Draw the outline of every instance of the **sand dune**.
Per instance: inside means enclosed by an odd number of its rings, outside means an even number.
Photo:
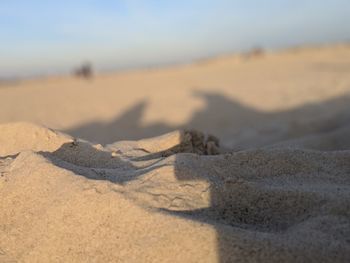
[[[350,48],[345,45],[266,54],[250,58],[228,57],[193,65],[146,72],[137,72],[98,77],[90,82],[67,78],[29,81],[0,88],[0,157],[0,262],[350,262],[350,121],[349,99],[350,93]]]

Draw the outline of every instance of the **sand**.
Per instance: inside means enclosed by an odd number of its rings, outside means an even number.
[[[0,90],[0,262],[350,262],[350,112],[349,108],[350,84],[350,46],[338,45],[326,47],[293,49],[275,53],[266,53],[253,56],[228,56],[183,66],[96,76],[90,80],[62,77],[2,84]]]

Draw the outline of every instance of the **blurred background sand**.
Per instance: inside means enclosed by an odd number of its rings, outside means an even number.
[[[238,55],[226,56],[181,66],[174,66],[161,69],[143,70],[111,74],[99,74],[90,79],[71,77],[53,77],[2,84],[0,90],[0,122],[28,121],[66,132],[74,136],[98,143],[105,144],[120,140],[145,138],[155,136],[180,128],[194,128],[217,135],[228,147],[244,147],[264,145],[317,131],[311,129],[328,129],[324,127],[310,127],[321,122],[333,126],[339,116],[348,110],[348,99],[350,88],[350,47],[346,45],[330,45],[330,46],[289,49],[278,52],[267,52],[256,55]]]

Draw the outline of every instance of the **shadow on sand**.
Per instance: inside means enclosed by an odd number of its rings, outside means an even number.
[[[87,124],[77,128],[65,131],[69,134],[89,140],[101,143],[110,143],[124,139],[132,140],[159,135],[177,129],[187,129],[194,128],[204,132],[213,133],[220,138],[229,139],[236,136],[239,138],[234,142],[242,148],[246,148],[273,143],[314,133],[325,133],[342,127],[349,123],[350,116],[348,107],[350,98],[346,96],[334,99],[318,104],[305,105],[294,110],[270,113],[260,112],[228,99],[222,95],[210,93],[201,93],[196,94],[204,98],[207,106],[203,111],[196,112],[188,123],[182,126],[172,126],[162,123],[158,123],[147,126],[140,125],[143,113],[147,105],[145,101],[140,102],[111,123],[102,123],[98,122]],[[239,223],[246,223],[249,218],[244,218],[244,207],[235,208],[231,206],[218,207],[227,197],[224,190],[211,185],[210,188],[211,204],[208,208],[196,210],[177,212],[162,210],[168,213],[194,220],[198,220],[217,227],[218,243],[218,256],[220,262],[233,262],[228,253],[232,248],[233,238],[228,234],[233,226],[225,221],[225,214],[230,214],[230,222],[236,222],[239,228]],[[65,168],[92,179],[106,180],[120,184],[133,180],[153,169],[160,168],[164,164],[150,163],[142,168],[136,167],[122,159],[116,159],[109,163],[110,153],[101,152],[95,149],[87,149],[88,153],[93,151],[93,160],[79,155],[78,150],[76,156],[66,160]],[[178,181],[208,180],[184,171],[182,159],[184,155],[180,153],[175,161],[175,174]],[[64,152],[71,149],[72,145],[68,144],[63,146],[53,155],[64,156]],[[259,130],[257,135],[245,137],[245,131]],[[85,171],[80,171],[80,166],[91,168],[91,174],[87,175]],[[274,127],[285,128],[282,132],[275,132]],[[102,168],[113,168],[110,175]],[[233,214],[231,212],[240,208],[241,213]]]
[[[141,101],[118,117],[110,123],[98,122],[94,122],[63,131],[69,134],[76,137],[85,139],[92,142],[107,144],[122,140],[137,140],[156,136],[179,129],[194,129],[217,136],[221,142],[228,143],[230,147],[241,149],[266,145],[318,132],[326,132],[337,128],[345,123],[349,120],[348,107],[350,98],[347,96],[337,98],[320,103],[311,104],[307,104],[301,107],[290,110],[275,112],[262,112],[248,107],[236,101],[229,99],[221,94],[198,92],[194,95],[201,98],[205,101],[206,107],[202,110],[195,112],[190,120],[185,125],[174,126],[160,122],[147,125],[142,125],[142,119],[147,106],[147,101]]]

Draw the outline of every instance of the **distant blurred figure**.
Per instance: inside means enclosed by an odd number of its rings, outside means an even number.
[[[87,79],[89,79],[93,77],[93,70],[92,65],[88,62],[86,62],[81,65],[81,66],[74,70],[74,74],[75,76]]]
[[[263,48],[261,47],[256,47],[254,48],[253,48],[244,54],[245,58],[247,59],[263,56],[265,52]]]

